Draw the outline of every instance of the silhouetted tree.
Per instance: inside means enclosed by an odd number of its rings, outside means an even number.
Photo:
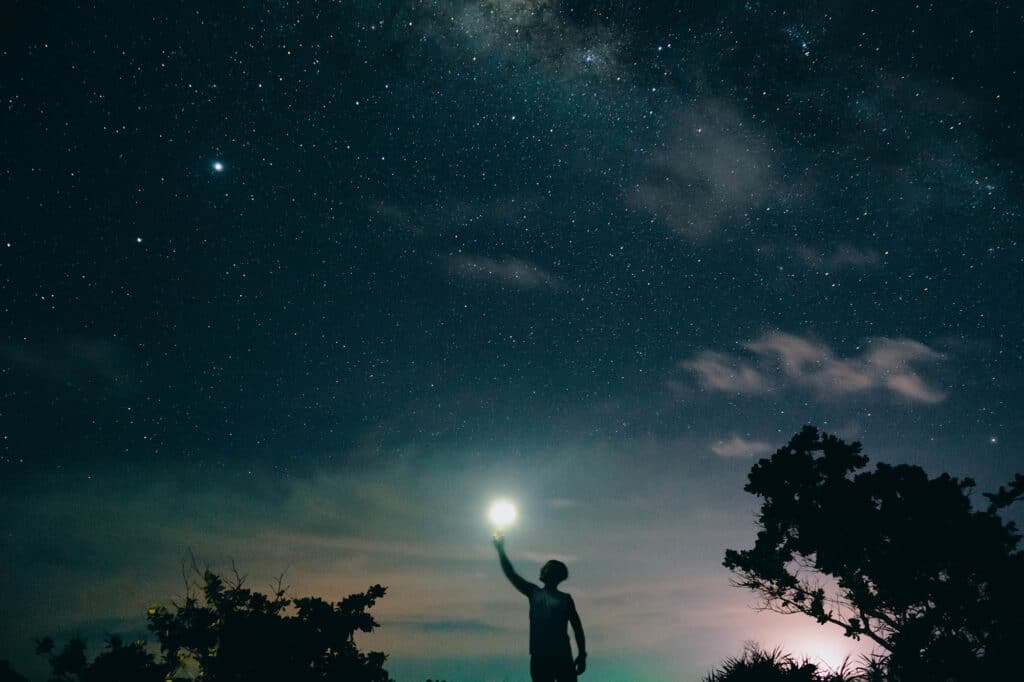
[[[362,653],[354,642],[355,632],[370,632],[379,625],[367,611],[386,593],[380,584],[333,604],[314,597],[289,600],[280,582],[270,596],[247,589],[240,575],[230,582],[207,569],[196,583],[189,583],[184,601],[171,607],[155,606],[148,611],[149,629],[156,635],[161,655],[159,661],[142,640],[125,645],[118,637],[109,638],[106,649],[91,662],[87,661],[85,640],[74,637],[57,653],[52,638],[41,639],[36,652],[48,656],[52,671],[51,682],[145,682],[184,681],[196,677],[206,682],[392,682],[383,666],[386,656],[380,652]]]
[[[1019,661],[1019,642],[1024,641],[1024,557],[1018,548],[1021,539],[1014,524],[999,518],[998,511],[1024,496],[1024,483],[1019,475],[1009,488],[988,496],[988,509],[974,510],[968,495],[975,482],[943,474],[932,479],[918,466],[877,464],[873,471],[864,470],[868,462],[859,443],[848,444],[808,426],[770,458],[761,459],[750,472],[745,490],[762,498],[757,538],[753,549],[726,552],[724,564],[738,575],[735,583],[761,594],[763,608],[787,614],[800,613],[840,627],[851,638],[867,637],[886,651],[890,675],[897,680],[950,680],[972,682],[1005,674]]]
[[[207,682],[256,682],[266,680],[300,682],[328,681],[341,682],[392,682],[383,667],[386,656],[381,652],[361,653],[353,640],[356,632],[370,632],[379,625],[367,611],[385,594],[385,587],[373,585],[364,593],[350,595],[336,604],[315,597],[288,600],[281,584],[270,596],[247,589],[241,576],[227,584],[219,575],[206,570],[200,586],[201,597],[191,593],[176,608],[152,607],[149,612],[149,627],[157,635],[165,661],[179,661],[178,670],[196,667]]]
[[[126,645],[120,637],[110,635],[104,650],[91,662],[87,661],[85,640],[79,637],[70,639],[59,652],[54,653],[55,646],[52,638],[44,638],[38,642],[37,653],[48,656],[52,674],[49,682],[164,682],[170,669],[167,665],[158,664],[153,654],[147,651],[145,641],[135,641]]]

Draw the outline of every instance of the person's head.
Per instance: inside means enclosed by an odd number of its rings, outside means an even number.
[[[550,560],[542,566],[540,573],[540,580],[546,586],[554,587],[568,578],[568,571],[567,567],[563,562],[556,560]]]

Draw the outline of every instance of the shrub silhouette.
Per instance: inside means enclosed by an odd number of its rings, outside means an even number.
[[[835,672],[828,672],[820,670],[817,665],[806,660],[798,660],[776,648],[770,651],[762,649],[753,644],[748,644],[741,655],[727,659],[722,663],[720,667],[706,676],[703,682],[853,682],[856,678],[848,675],[842,670]]]
[[[144,641],[136,641],[125,645],[120,637],[110,636],[104,649],[91,663],[87,661],[85,640],[78,637],[70,639],[59,653],[54,654],[54,641],[48,637],[39,641],[36,652],[42,655],[50,655],[49,660],[52,672],[51,682],[164,682],[168,668],[157,663],[153,654],[147,651]]]
[[[873,471],[864,470],[868,462],[859,443],[848,444],[809,425],[770,458],[762,459],[751,469],[745,490],[762,498],[756,542],[751,550],[727,550],[724,565],[736,572],[735,584],[760,593],[763,608],[787,614],[800,613],[840,627],[851,638],[868,637],[884,651],[885,662],[893,679],[968,682],[997,678],[1018,667],[1017,643],[1024,640],[1024,593],[1024,557],[1018,548],[1021,537],[1013,523],[1001,520],[999,511],[1024,496],[1024,477],[1018,475],[1011,485],[985,497],[990,501],[986,510],[975,510],[968,495],[975,482],[943,474],[932,479],[918,466],[877,464]]]
[[[85,640],[74,637],[56,654],[52,638],[41,639],[37,652],[48,656],[52,671],[51,682],[157,682],[201,679],[205,682],[393,682],[383,667],[386,656],[381,652],[362,653],[353,641],[355,632],[370,632],[379,625],[367,611],[385,594],[385,587],[374,585],[365,592],[351,595],[334,604],[318,598],[287,599],[281,584],[269,595],[247,589],[238,573],[230,583],[208,569],[197,582],[191,583],[182,603],[149,608],[147,625],[159,641],[159,659],[142,641],[125,644],[117,637],[109,638],[107,648],[91,662],[87,661]]]

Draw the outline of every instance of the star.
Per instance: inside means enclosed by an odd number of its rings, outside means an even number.
[[[223,163],[219,160],[212,163],[212,167],[213,171],[218,173],[223,172],[225,167]]]

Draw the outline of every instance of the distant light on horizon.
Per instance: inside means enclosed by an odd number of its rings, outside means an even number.
[[[776,634],[781,640],[777,642],[765,637],[760,643],[769,648],[778,646],[798,659],[805,659],[832,672],[842,669],[843,665],[870,655],[873,648],[869,643],[851,641],[841,636],[836,630],[822,629],[820,625],[800,621],[776,630]]]

